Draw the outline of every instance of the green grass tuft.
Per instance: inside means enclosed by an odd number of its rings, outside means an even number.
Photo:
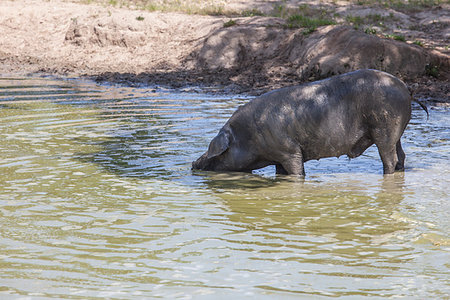
[[[236,21],[232,19],[228,20],[230,21],[225,22],[223,26],[226,28],[229,27],[236,25]]]
[[[320,26],[333,25],[337,23],[333,20],[326,18],[321,18],[309,17],[296,14],[298,15],[291,15],[287,20],[287,27],[292,28],[306,28],[308,33],[310,33],[314,31]]]
[[[393,39],[399,41],[406,42],[406,38],[402,35],[394,34],[390,34],[385,36],[388,38]]]
[[[239,15],[243,17],[247,17],[260,16],[264,16],[266,15],[262,12],[256,9],[252,9],[250,10],[246,10],[242,11]]]
[[[439,77],[439,67],[435,65],[428,65],[430,64],[426,65],[425,71],[427,75],[437,78]]]
[[[363,31],[367,34],[377,35],[375,34],[377,33],[376,29],[368,27],[369,28],[367,28]]]

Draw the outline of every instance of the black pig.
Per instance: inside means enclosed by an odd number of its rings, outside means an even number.
[[[282,88],[265,94],[238,108],[211,142],[206,153],[192,163],[193,169],[220,171],[243,171],[247,172],[270,165],[276,165],[277,174],[305,175],[304,162],[310,160],[343,155],[354,158],[360,155],[372,144],[376,144],[382,161],[384,174],[390,174],[397,170],[403,170],[405,157],[401,144],[400,139],[411,117],[411,105],[412,97],[406,85],[399,79],[389,74],[375,70],[361,70],[298,86]]]

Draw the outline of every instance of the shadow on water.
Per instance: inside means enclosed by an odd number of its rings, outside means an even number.
[[[273,274],[295,273],[299,281],[295,283],[286,283],[282,289],[274,281],[259,285],[259,289],[267,291],[279,291],[320,296],[336,296],[379,295],[382,289],[373,286],[373,280],[382,280],[401,276],[402,265],[414,259],[414,248],[397,242],[407,236],[412,227],[410,222],[404,221],[398,211],[399,204],[409,195],[405,185],[405,176],[402,172],[383,177],[371,175],[366,178],[352,178],[334,177],[306,180],[295,178],[267,179],[235,174],[224,176],[220,174],[208,174],[205,182],[219,199],[220,206],[227,212],[227,219],[210,217],[210,222],[231,229],[220,238],[225,242],[232,244],[238,249],[247,250],[251,261],[265,265]],[[334,286],[345,278],[353,278],[360,282],[356,283],[364,292],[352,291],[328,290],[329,294],[318,291],[306,291],[302,286],[308,282],[320,281],[325,285]],[[241,266],[242,271],[251,271],[253,266]],[[283,269],[283,262],[291,266],[290,272]],[[276,265],[279,269],[270,269],[269,261]],[[372,285],[372,290],[363,288]]]
[[[237,190],[238,191],[243,189],[256,190],[264,187],[266,188],[276,186],[285,181],[297,181],[304,180],[301,178],[296,178],[288,176],[265,176],[258,174],[239,172],[218,172],[208,171],[192,170],[192,174],[200,178],[203,185],[214,192],[220,192]]]

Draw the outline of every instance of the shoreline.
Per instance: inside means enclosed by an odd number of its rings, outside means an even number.
[[[410,86],[415,86],[417,97],[425,101],[450,103],[450,55],[444,46],[450,35],[443,31],[441,40],[434,40],[436,50],[410,43],[363,32],[345,24],[336,24],[315,28],[310,33],[303,28],[288,28],[284,19],[266,16],[241,17],[190,15],[173,12],[153,12],[55,0],[50,1],[36,0],[30,1],[18,0],[0,2],[0,30],[5,33],[0,38],[0,74],[69,77],[85,78],[99,82],[124,85],[165,86],[176,88],[187,86],[201,86],[219,90],[224,93],[257,95],[276,88],[317,80],[358,69],[369,68],[379,69],[398,76]],[[443,23],[450,22],[449,5],[439,10],[430,10]],[[406,27],[414,19],[415,15],[404,21]],[[231,26],[226,25],[229,20],[234,20]]]

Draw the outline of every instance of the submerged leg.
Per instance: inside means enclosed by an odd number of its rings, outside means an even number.
[[[403,162],[401,159],[404,154],[399,143],[403,130],[399,127],[391,128],[384,127],[380,128],[375,128],[371,131],[371,135],[373,140],[376,145],[383,164],[383,170],[384,174],[392,174],[397,169],[397,165],[400,161],[399,167],[403,166]]]
[[[390,147],[382,146],[377,145],[379,153],[380,156],[383,164],[383,173],[386,174],[390,174],[394,173],[398,160],[395,145]]]
[[[288,175],[298,175],[303,176],[305,175],[303,158],[301,154],[293,154],[282,161],[281,164],[282,167]]]
[[[397,157],[398,161],[395,167],[395,170],[398,171],[403,171],[404,169],[405,154],[402,148],[400,140],[399,140],[396,145],[396,149]]]
[[[276,164],[276,174],[287,175],[288,173],[281,164]]]

